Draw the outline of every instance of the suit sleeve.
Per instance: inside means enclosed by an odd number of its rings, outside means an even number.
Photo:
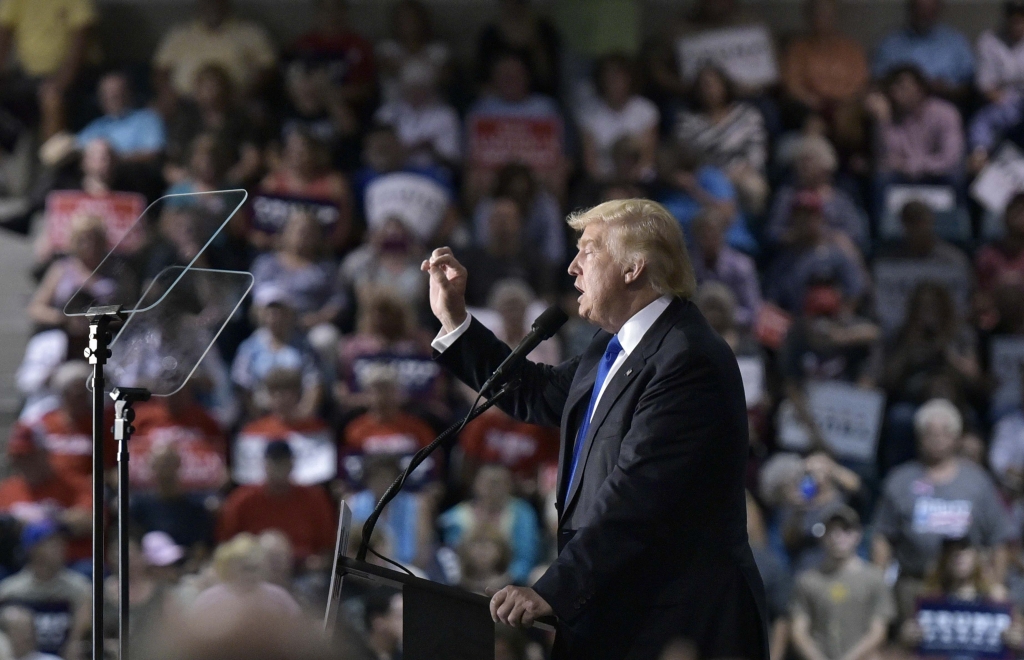
[[[503,397],[497,406],[513,417],[529,423],[550,426],[559,425],[570,387],[579,361],[578,357],[556,366],[542,365],[525,360],[519,372],[522,379],[520,387]],[[434,358],[467,385],[477,391],[512,350],[474,318],[466,331],[443,353],[434,352]]]
[[[643,560],[643,554],[668,532],[666,521],[692,520],[695,502],[705,501],[708,481],[715,474],[716,454],[726,451],[722,415],[707,414],[714,409],[729,414],[722,404],[735,394],[726,391],[727,384],[706,359],[687,360],[662,377],[655,376],[640,397],[630,427],[622,441],[616,465],[596,494],[595,522],[579,529],[551,566],[533,587],[552,607],[559,619],[570,623],[592,606],[592,600],[626,569]]]

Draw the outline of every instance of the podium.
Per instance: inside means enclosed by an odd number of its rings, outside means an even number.
[[[351,528],[351,512],[346,503],[342,501],[333,568],[325,620],[325,631],[332,634],[340,608],[344,578],[350,576],[359,578],[375,585],[395,588],[403,594],[403,660],[494,660],[495,626],[489,611],[489,597],[348,557],[344,555]]]

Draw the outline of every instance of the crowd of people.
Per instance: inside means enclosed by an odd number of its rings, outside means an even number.
[[[906,19],[877,44],[864,44],[842,33],[840,0],[806,0],[805,28],[780,36],[733,0],[698,0],[633,54],[610,52],[573,67],[559,30],[530,0],[494,0],[494,20],[480,27],[470,61],[434,35],[429,2],[394,0],[387,34],[360,35],[343,0],[317,0],[315,23],[292,43],[276,43],[266,27],[237,16],[229,0],[199,0],[192,17],[167,29],[148,62],[104,66],[94,30],[103,18],[91,0],[0,0],[0,188],[23,203],[16,214],[3,209],[5,229],[35,233],[37,288],[26,311],[35,328],[16,379],[25,404],[5,446],[11,474],[0,486],[0,658],[88,657],[92,450],[85,321],[64,308],[148,297],[185,263],[253,273],[252,295],[207,328],[186,302],[173,329],[178,344],[216,344],[184,387],[157,347],[116,372],[123,382],[173,394],[137,404],[131,463],[131,644],[204,639],[216,648],[217,631],[243,632],[233,612],[270,622],[311,620],[325,608],[340,501],[352,508],[356,532],[413,454],[466,412],[476,396],[433,363],[430,343],[439,326],[430,313],[421,261],[434,247],[450,245],[469,272],[467,296],[473,315],[513,347],[545,307],[560,304],[573,319],[529,356],[553,364],[582,352],[595,330],[575,316],[576,292],[565,269],[576,250],[566,214],[611,199],[647,197],[662,203],[683,226],[699,287],[694,301],[738,356],[747,400],[751,450],[748,475],[748,533],[768,594],[772,659],[867,660],[881,653],[921,654],[958,612],[989,616],[999,652],[1024,653],[1024,387],[1024,193],[1014,189],[1024,150],[1024,1],[1007,0],[1002,20],[972,42],[943,20],[941,0],[906,0]],[[553,557],[559,430],[530,426],[492,407],[413,472],[368,541],[373,561],[481,593],[510,584],[530,585]],[[341,620],[349,657],[394,660],[402,656],[401,594],[369,586],[346,595]],[[496,658],[543,659],[551,641],[541,632],[498,631]],[[114,494],[114,439],[107,437],[108,487]],[[107,608],[116,611],[117,577],[107,577]],[[117,627],[106,626],[107,644],[116,650]],[[216,193],[245,188],[248,200]],[[665,657],[691,657],[683,645]]]

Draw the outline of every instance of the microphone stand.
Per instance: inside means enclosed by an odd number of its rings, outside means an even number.
[[[446,429],[428,445],[417,452],[413,457],[405,471],[390,485],[363,526],[361,542],[356,557],[360,561],[365,561],[373,531],[380,516],[387,505],[397,496],[409,475],[445,441],[459,432],[471,421],[496,404],[501,397],[519,386],[521,381],[517,374],[504,384],[495,394],[473,409],[461,420]],[[489,381],[481,391],[485,391],[490,385]]]

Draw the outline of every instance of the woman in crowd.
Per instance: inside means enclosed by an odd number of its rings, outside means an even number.
[[[434,38],[430,10],[419,0],[402,0],[393,7],[391,15],[391,35],[377,44],[375,50],[382,96],[385,103],[396,101],[400,94],[400,75],[404,67],[412,63],[426,66],[443,90],[451,80],[451,53],[447,44]]]
[[[639,145],[640,157],[632,180],[649,180],[653,178],[660,114],[654,103],[636,93],[634,63],[623,55],[608,55],[597,63],[595,73],[595,84],[598,95],[597,101],[581,110],[578,120],[583,136],[583,162],[586,173],[592,179],[599,182],[608,182],[615,173],[612,157],[612,148],[619,139],[629,136]]]
[[[700,70],[693,85],[691,109],[680,113],[676,123],[675,136],[681,142],[692,145],[705,154],[709,163],[724,170],[739,192],[744,209],[755,214],[763,210],[769,192],[765,171],[768,153],[768,135],[763,117],[755,107],[737,99],[731,82],[726,73],[717,67],[708,65]]]

